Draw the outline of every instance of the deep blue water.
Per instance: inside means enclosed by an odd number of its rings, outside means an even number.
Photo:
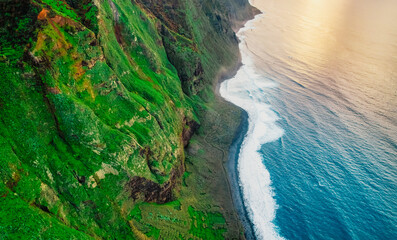
[[[279,140],[262,145],[261,151],[266,167],[270,173],[276,201],[279,207],[276,212],[275,224],[279,229],[280,235],[288,239],[397,239],[397,167],[397,153],[396,142],[383,132],[382,126],[370,121],[363,115],[350,108],[350,103],[345,101],[337,92],[335,93],[325,85],[321,90],[323,94],[319,94],[311,89],[303,88],[285,80],[283,85],[269,93],[269,103],[281,118],[278,123],[284,129],[285,133]],[[328,101],[339,106],[334,109],[327,105]],[[349,120],[342,119],[340,115],[349,115]]]

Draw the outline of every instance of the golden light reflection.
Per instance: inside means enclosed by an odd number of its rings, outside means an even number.
[[[265,13],[264,17],[256,26],[257,30],[247,33],[247,44],[262,63],[260,67],[263,71],[267,71],[285,75],[302,85],[314,83],[311,81],[306,81],[304,76],[308,77],[313,76],[319,81],[325,82],[332,81],[347,98],[358,98],[348,100],[358,104],[364,101],[369,101],[376,107],[392,111],[397,106],[397,0],[384,0],[380,1],[370,0],[251,0],[252,4]],[[354,88],[364,94],[353,94],[349,91]]]
[[[338,39],[343,33],[343,29],[337,28],[337,25],[343,24],[343,11],[347,8],[346,0],[335,0],[331,1],[317,0],[309,0],[305,1],[298,1],[302,4],[297,10],[300,14],[299,19],[295,19],[297,27],[296,31],[288,38],[292,47],[291,52],[296,58],[310,58],[309,62],[311,62],[313,67],[323,66],[330,58],[338,47]]]

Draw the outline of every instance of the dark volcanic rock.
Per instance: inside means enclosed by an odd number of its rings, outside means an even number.
[[[185,126],[182,133],[182,140],[185,148],[188,145],[191,138],[196,131],[200,126],[196,121],[192,120],[188,120],[185,118],[184,120]]]
[[[173,195],[172,190],[180,183],[180,178],[184,171],[184,165],[180,165],[179,168],[173,169],[171,173],[170,179],[168,181],[161,185],[145,178],[137,176],[132,177],[126,185],[126,190],[130,192],[130,197],[135,200],[140,198],[147,202],[153,202],[161,204],[164,203],[169,202],[173,200]]]

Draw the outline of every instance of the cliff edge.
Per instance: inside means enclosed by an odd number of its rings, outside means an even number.
[[[200,162],[200,154],[207,149],[202,143],[209,143],[211,114],[230,109],[238,120],[239,111],[216,98],[213,92],[215,82],[221,69],[229,69],[236,65],[239,57],[236,37],[232,29],[238,27],[241,21],[253,16],[255,12],[245,0],[17,0],[0,1],[0,75],[0,239],[11,239],[33,237],[47,239],[173,239],[177,238],[188,239],[240,238],[242,230],[226,192],[219,194],[204,189],[202,184],[214,177],[227,187],[224,175],[218,176],[210,162]],[[189,148],[192,157],[187,157],[185,149],[191,141]],[[212,161],[222,163],[222,159],[212,157]],[[223,144],[228,146],[229,136]],[[213,173],[200,173],[204,169]]]

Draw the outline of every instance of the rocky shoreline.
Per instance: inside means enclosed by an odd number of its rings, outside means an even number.
[[[246,210],[244,204],[243,194],[239,183],[238,168],[238,161],[240,150],[241,145],[247,132],[248,128],[248,116],[246,112],[242,111],[241,117],[241,121],[236,133],[234,140],[230,147],[227,161],[226,166],[229,178],[230,187],[232,192],[232,196],[234,205],[238,213],[243,226],[245,231],[245,238],[250,240],[252,239],[256,239],[253,227]]]

